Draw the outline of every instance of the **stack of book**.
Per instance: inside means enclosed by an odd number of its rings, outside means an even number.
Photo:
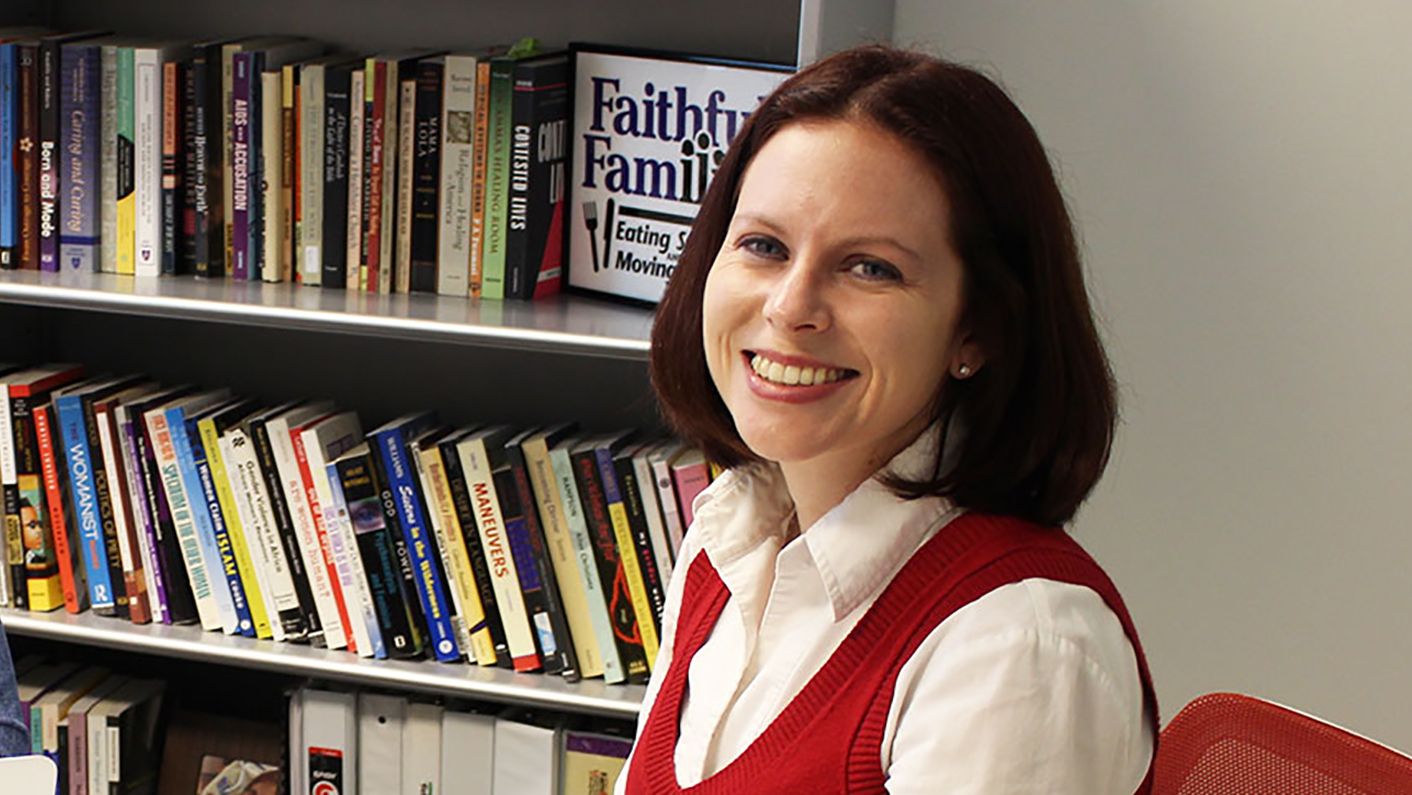
[[[656,661],[667,583],[694,500],[714,474],[700,451],[679,441],[628,430],[586,434],[570,422],[535,429],[496,425],[446,426],[432,412],[411,413],[365,433],[357,413],[318,400],[271,404],[218,389],[160,385],[139,376],[85,377],[80,367],[61,365],[0,369],[0,463],[4,473],[5,565],[0,567],[0,604],[37,610],[89,610],[139,623],[199,623],[205,630],[323,646],[375,658],[424,658],[619,682],[645,682]]]
[[[147,41],[93,32],[67,33],[0,28],[0,268],[133,274],[139,277],[191,273],[210,278],[287,282],[380,293],[414,291],[497,299],[546,297],[560,290],[570,65],[567,53],[536,54],[532,42],[474,52],[331,53],[319,42],[288,35],[206,41]]]

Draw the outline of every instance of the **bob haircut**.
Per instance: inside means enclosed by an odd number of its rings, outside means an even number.
[[[934,400],[933,421],[941,423],[943,440],[929,478],[909,481],[887,471],[877,477],[902,498],[940,495],[967,509],[1014,516],[1047,525],[1066,524],[1100,478],[1109,457],[1117,415],[1114,379],[1094,323],[1070,217],[1045,151],[1030,123],[999,86],[979,72],[926,55],[877,45],[846,50],[803,69],[780,85],[744,123],[715,175],[659,308],[651,339],[650,376],[668,424],[722,466],[732,467],[759,460],[742,440],[707,370],[702,338],[702,300],[707,277],[730,225],[744,173],[768,139],[790,124],[841,119],[886,130],[922,154],[936,169],[951,202],[952,244],[964,265],[961,325],[984,353],[983,365],[969,379],[946,378]]]

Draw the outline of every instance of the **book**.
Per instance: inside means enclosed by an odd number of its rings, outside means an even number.
[[[276,279],[269,280],[288,282],[295,281],[297,232],[299,156],[298,146],[300,139],[297,104],[299,68],[295,65],[287,63],[280,71],[281,109],[281,165],[279,185],[281,217],[279,270]]]
[[[151,623],[152,613],[145,564],[138,552],[136,520],[132,509],[128,470],[122,450],[116,414],[121,404],[137,400],[158,390],[155,384],[144,383],[94,403],[94,421],[97,426],[102,465],[108,477],[112,519],[111,534],[105,540],[108,551],[109,573],[114,582],[121,582],[127,597],[129,618],[134,624]],[[115,546],[117,551],[116,561],[112,552]]]
[[[386,654],[392,657],[416,657],[423,652],[422,640],[411,611],[418,597],[406,586],[391,530],[387,525],[388,512],[384,508],[383,484],[378,479],[373,459],[375,454],[367,444],[361,444],[330,463],[330,479],[337,478],[356,541],[357,554],[362,563]]]
[[[427,511],[408,450],[408,443],[434,424],[434,417],[426,412],[399,418],[369,433],[369,442],[375,449],[385,477],[384,488],[388,490],[397,508],[395,517],[404,539],[415,575],[415,590],[430,636],[431,650],[439,661],[456,661],[462,657],[451,623],[445,583],[439,568],[439,557],[427,521]]]
[[[622,449],[613,459],[624,509],[631,536],[631,550],[635,558],[649,615],[645,620],[639,614],[639,620],[651,621],[655,638],[661,636],[661,616],[665,606],[665,577],[660,572],[654,550],[642,492],[653,487],[650,481],[641,481],[635,461],[642,445],[636,444]],[[655,663],[655,653],[649,657],[649,663]]]
[[[581,677],[556,579],[548,553],[527,466],[521,445],[537,429],[529,429],[507,440],[505,447],[505,474],[495,473],[507,530],[521,577],[522,590],[536,631],[546,673],[558,673],[569,681],[578,681]],[[526,575],[533,574],[532,581]]]
[[[0,36],[0,269],[15,269],[19,267],[18,239],[19,235],[17,145],[19,104],[17,94],[17,45]]]
[[[155,788],[155,779],[160,758],[161,736],[158,724],[165,693],[165,683],[157,680],[132,679],[91,708],[87,714],[89,791],[121,795],[129,793],[148,792]]]
[[[132,47],[133,69],[133,125],[134,273],[140,277],[160,276],[164,244],[162,172],[162,127],[164,111],[162,93],[164,64],[179,57],[189,46],[177,43],[161,43],[151,46]]]
[[[485,552],[479,538],[475,511],[456,445],[462,438],[476,429],[472,427],[459,430],[442,440],[439,445],[448,491],[462,537],[462,545],[471,568],[473,585],[481,607],[493,650],[493,658],[487,662],[477,659],[480,663],[508,667],[512,666],[509,651]]]
[[[275,408],[248,420],[248,428],[258,469],[251,476],[258,475],[261,481],[256,484],[257,502],[263,493],[266,514],[272,521],[287,565],[303,627],[303,634],[295,637],[318,646],[324,646],[323,629],[315,603],[309,573],[281,482],[268,423],[273,419],[300,407],[296,404]]]
[[[225,178],[223,168],[224,138],[221,70],[222,50],[227,41],[220,39],[200,42],[192,46],[187,78],[191,130],[190,186],[192,213],[192,248],[195,274],[213,279],[224,277],[228,260],[225,250]]]
[[[61,157],[60,136],[63,122],[62,59],[62,46],[95,36],[92,32],[52,34],[39,40],[37,69],[38,203],[37,233],[40,270],[55,272],[60,270],[59,239],[62,213],[60,203]]]
[[[299,87],[297,124],[299,132],[298,253],[299,264],[298,275],[303,284],[317,286],[322,283],[322,268],[325,238],[323,224],[325,141],[326,76],[330,68],[346,68],[348,56],[332,55],[313,59],[301,65],[298,74]]]
[[[633,745],[632,739],[605,734],[575,730],[564,731],[561,770],[562,792],[589,795],[606,795],[613,792],[618,778],[622,775]]]
[[[0,606],[12,606],[23,608],[26,604],[22,550],[23,544],[15,452],[8,385],[0,380],[0,487],[3,491],[3,501],[0,505],[0,516],[3,516],[4,528],[3,544],[0,548]],[[0,372],[11,373],[16,369],[11,365],[2,365]]]
[[[410,238],[410,291],[466,295],[463,274],[468,266],[468,259],[459,264],[456,250],[464,251],[466,243],[456,238],[456,197],[464,193],[469,204],[469,169],[459,169],[463,149],[468,155],[470,142],[465,110],[474,108],[474,58],[470,62],[471,78],[468,86],[465,77],[465,57],[449,55],[419,63],[415,78],[415,98],[413,128],[413,172]],[[455,124],[455,129],[447,130],[446,123]],[[465,101],[468,87],[470,102]]]
[[[198,615],[195,598],[184,564],[182,551],[156,452],[155,434],[146,418],[151,411],[195,394],[194,386],[177,387],[150,400],[136,403],[130,408],[136,445],[135,456],[138,462],[149,510],[153,518],[154,545],[153,550],[154,573],[160,582],[159,603],[163,610],[163,623],[184,624],[196,622]]]
[[[367,229],[366,222],[368,195],[365,170],[368,131],[367,126],[368,109],[364,97],[368,91],[366,69],[355,69],[350,76],[350,106],[348,158],[348,219],[346,239],[346,259],[350,268],[356,270],[357,278],[352,280],[353,286],[360,290],[367,290],[367,264],[366,257]]]
[[[18,182],[18,264],[21,269],[38,270],[40,266],[39,243],[40,148],[39,139],[39,48],[36,42],[22,41],[15,44],[16,75],[15,80],[17,91],[16,167]]]
[[[603,676],[603,660],[588,608],[588,591],[577,559],[565,510],[550,457],[550,448],[557,446],[575,430],[575,424],[565,423],[529,434],[520,444],[544,539],[545,550],[552,567],[569,634],[572,640],[579,672],[585,678]]]
[[[477,64],[476,79],[476,94],[477,98],[472,145],[471,233],[469,248],[470,260],[468,274],[470,297],[479,298],[482,292],[486,202],[487,187],[486,182],[489,155],[490,59],[483,59]]]
[[[118,42],[104,41],[100,51],[99,98],[100,119],[99,124],[99,173],[100,191],[98,197],[101,245],[100,272],[118,273],[119,249],[117,222],[120,183],[125,179],[126,197],[130,196],[132,167],[131,132],[131,62],[128,58],[126,106],[126,147],[120,147],[119,140],[122,133],[120,129],[119,66],[120,52],[123,48]],[[132,254],[130,245],[125,252],[126,273],[131,273]]]
[[[648,452],[648,459],[650,463],[669,546],[673,561],[679,553],[684,533],[676,492],[671,475],[670,462],[687,446],[683,441],[671,440],[662,443]]]
[[[593,548],[593,540],[587,527],[570,453],[581,441],[579,437],[568,437],[549,447],[548,454],[554,480],[554,486],[562,507],[562,516],[571,542],[574,560],[582,584],[585,603],[597,649],[601,658],[602,673],[606,682],[616,684],[627,680],[614,636],[614,625],[609,613],[611,581],[605,586]]]
[[[107,668],[93,667],[77,671],[56,685],[31,704],[28,717],[30,733],[30,751],[34,754],[42,754],[59,764],[59,740],[61,724],[74,704],[103,683],[112,674]]]
[[[512,427],[500,425],[473,431],[459,440],[456,446],[473,509],[479,538],[493,587],[511,662],[516,671],[538,671],[543,665],[521,587],[521,580],[507,534],[494,472],[504,463],[504,443],[516,433]]]
[[[504,269],[506,297],[529,300],[544,298],[559,292],[562,279],[568,128],[571,113],[569,96],[570,62],[567,53],[517,61],[512,76],[510,170]]]
[[[62,733],[67,750],[67,763],[61,773],[66,775],[69,793],[88,793],[89,773],[88,722],[90,710],[125,686],[131,679],[125,675],[113,674],[71,705],[66,717],[60,720],[64,725]]]
[[[660,505],[660,500],[650,454],[668,442],[658,440],[640,445],[633,453],[633,464],[651,546],[652,557],[665,590],[673,569],[674,559],[664,517]]]
[[[687,447],[682,449],[669,463],[681,521],[684,527],[690,527],[694,519],[693,504],[697,496],[709,485],[710,479],[707,463],[703,453],[699,449]]]
[[[579,496],[603,590],[603,595],[613,630],[613,638],[626,679],[631,683],[645,683],[649,676],[649,667],[637,616],[626,576],[625,556],[620,554],[616,527],[609,510],[603,474],[597,451],[606,438],[590,438],[579,443],[570,454]]]
[[[193,520],[196,546],[216,601],[221,630],[228,634],[244,634],[250,631],[252,619],[248,611],[247,596],[237,577],[232,577],[236,564],[210,467],[200,435],[200,420],[223,410],[235,401],[227,394],[220,394],[209,405],[183,410],[179,407],[166,409],[168,428]],[[187,539],[182,539],[184,551]]]
[[[434,435],[423,435],[414,445],[414,458],[429,510],[429,519],[442,560],[442,569],[447,575],[447,584],[455,610],[453,624],[459,644],[468,657],[482,665],[496,665],[496,650],[482,603],[463,532],[452,495],[441,444],[455,435],[443,431]]]
[[[392,293],[396,278],[394,272],[394,233],[396,228],[394,206],[398,187],[395,167],[399,159],[401,148],[412,145],[411,140],[402,140],[399,113],[401,80],[413,78],[419,60],[429,55],[426,50],[371,56],[365,64],[366,84],[365,88],[366,120],[365,152],[366,158],[366,258],[369,292]]]
[[[481,261],[481,297],[499,300],[505,297],[505,261],[508,224],[508,206],[509,190],[514,58],[508,54],[490,59],[484,222]]]
[[[349,219],[349,177],[348,173],[350,121],[353,100],[351,93],[353,71],[362,67],[362,61],[329,64],[323,76],[323,112],[322,183],[322,246],[322,286],[340,288],[348,286],[347,238]]]
[[[161,190],[162,248],[160,272],[165,275],[184,273],[184,219],[185,189],[182,144],[185,139],[184,118],[182,111],[185,61],[170,60],[162,64]]]
[[[219,411],[203,415],[197,423],[199,439],[214,490],[215,505],[208,503],[221,552],[224,576],[237,606],[238,627],[241,634],[261,638],[275,638],[268,606],[273,604],[267,578],[260,577],[259,551],[244,524],[238,508],[235,492],[237,481],[232,478],[221,441],[223,435],[260,408],[257,400],[249,399],[226,404]],[[222,534],[229,540],[227,544],[219,544]]]
[[[392,292],[407,293],[410,289],[412,206],[416,145],[407,143],[415,141],[415,123],[417,84],[416,79],[402,79],[399,84],[399,112],[398,116],[399,140],[404,144],[398,149],[396,175],[396,200],[394,258],[394,271],[391,288]]]
[[[602,481],[604,499],[612,525],[619,560],[649,668],[654,665],[658,648],[656,621],[653,616],[651,598],[645,574],[640,564],[633,530],[629,517],[626,489],[615,463],[632,439],[631,433],[623,433],[601,438],[595,451]]]
[[[101,49],[94,39],[66,42],[60,47],[59,102],[59,140],[64,142],[59,148],[59,260],[63,271],[98,272],[101,268],[99,198],[101,194],[100,174],[100,97]]]
[[[68,521],[64,502],[68,487],[65,468],[60,466],[54,443],[57,430],[49,405],[39,405],[33,411],[37,444],[40,456],[51,534],[53,540],[61,590],[66,612],[76,614],[87,608],[87,590],[83,565],[78,552],[80,542],[73,533],[75,527]]]

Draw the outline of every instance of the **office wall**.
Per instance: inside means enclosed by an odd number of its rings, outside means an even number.
[[[1404,749],[1412,749],[1412,377],[1412,55],[1406,44],[1412,6],[1403,2],[1281,3],[964,0],[897,0],[895,41],[982,66],[1002,79],[1050,148],[1082,232],[1090,280],[1122,387],[1124,421],[1108,474],[1076,525],[1078,535],[1113,573],[1140,625],[1166,718],[1198,693],[1229,688],[1262,695],[1302,708]]]

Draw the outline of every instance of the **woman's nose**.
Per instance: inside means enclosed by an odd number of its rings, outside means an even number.
[[[801,257],[791,261],[771,287],[764,308],[765,318],[770,325],[782,331],[822,331],[829,326],[829,315],[824,280],[819,269]]]

